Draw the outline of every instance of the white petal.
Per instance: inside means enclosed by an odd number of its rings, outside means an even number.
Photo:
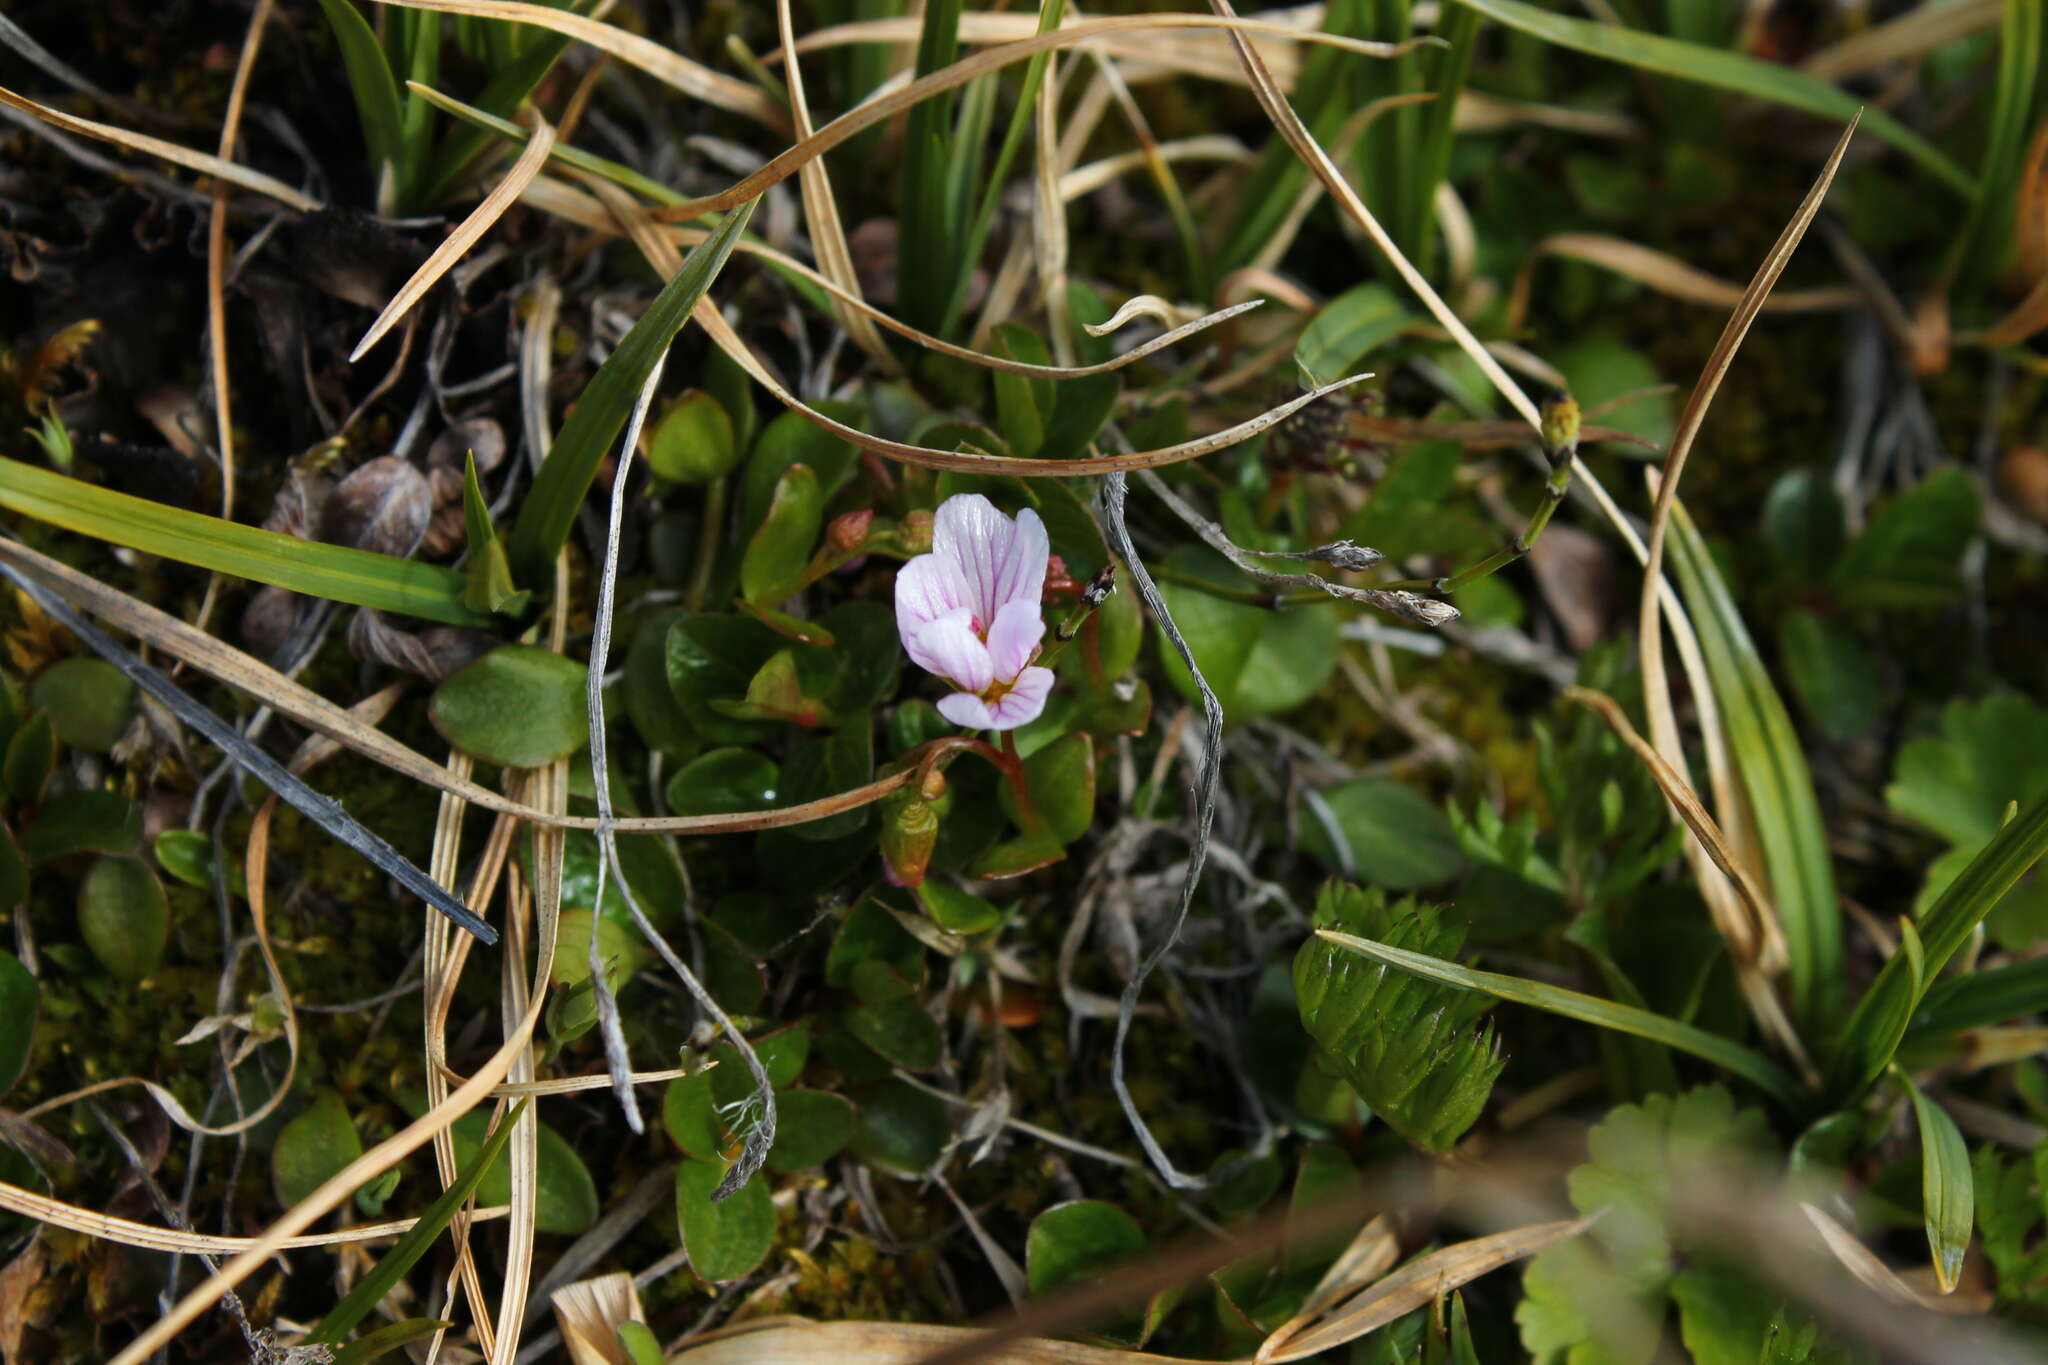
[[[910,655],[919,666],[950,681],[964,690],[978,693],[988,688],[995,678],[988,648],[970,627],[970,610],[963,606],[924,626],[907,644]]]
[[[1014,533],[1014,524],[981,494],[957,494],[947,499],[934,514],[933,553],[956,568],[968,594],[963,600],[974,606],[977,626],[986,630],[1002,602],[994,596],[996,565]]]
[[[1030,667],[1021,673],[1012,689],[994,703],[992,719],[984,728],[999,730],[1016,729],[1036,719],[1043,711],[1054,681],[1053,671],[1040,667]]]
[[[995,677],[1004,680],[1014,679],[1029,663],[1044,633],[1045,627],[1038,601],[1012,601],[1000,609],[989,632],[987,645]]]
[[[995,728],[993,711],[983,699],[968,692],[956,692],[941,699],[937,704],[938,711],[949,722],[970,729],[990,729]]]
[[[1015,602],[1029,602],[1036,609],[1041,600],[1049,559],[1049,538],[1043,523],[1035,511],[1028,508],[1021,510],[1012,528],[1013,533],[1002,549],[997,565],[993,590],[993,615],[1006,605]]]
[[[973,598],[955,563],[936,554],[928,554],[914,557],[898,571],[895,587],[895,604],[899,635],[907,648],[918,630],[955,609],[973,606]]]

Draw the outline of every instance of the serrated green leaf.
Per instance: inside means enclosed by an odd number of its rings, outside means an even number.
[[[1793,1078],[1767,1056],[1723,1037],[1664,1016],[1542,983],[1473,969],[1423,953],[1330,930],[1319,930],[1319,937],[1340,948],[1389,964],[1417,977],[1454,986],[1644,1038],[1699,1056],[1751,1081],[1778,1100],[1792,1105],[1800,1102],[1802,1091]],[[1297,967],[1297,988],[1302,981]]]
[[[1343,1077],[1378,1115],[1406,1139],[1434,1152],[1448,1151],[1477,1119],[1504,1064],[1490,1030],[1472,1025],[1488,1006],[1482,997],[1388,968],[1322,938],[1311,938],[1295,956],[1294,981],[1302,1023]],[[1415,952],[1454,957],[1462,942],[1462,932],[1443,923],[1439,910],[1404,900],[1389,906],[1381,893],[1335,883],[1325,886],[1316,906],[1315,922],[1343,935],[1363,934]]]

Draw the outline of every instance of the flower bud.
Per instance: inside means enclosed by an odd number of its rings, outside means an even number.
[[[834,519],[828,526],[826,532],[826,543],[834,551],[840,553],[851,553],[859,550],[865,541],[875,515],[872,509],[863,509],[844,514]]]
[[[934,847],[939,826],[939,815],[922,796],[899,794],[885,800],[880,846],[889,879],[902,887],[921,886]]]
[[[920,794],[925,801],[937,802],[945,796],[947,789],[947,780],[942,769],[935,765],[925,773],[920,786]]]
[[[932,549],[933,515],[929,509],[915,509],[906,514],[899,525],[898,536],[901,550],[908,554],[922,554]]]

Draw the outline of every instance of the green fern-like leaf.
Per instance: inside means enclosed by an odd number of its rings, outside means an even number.
[[[1378,1116],[1409,1141],[1432,1152],[1446,1152],[1478,1118],[1504,1062],[1490,1027],[1473,1025],[1490,1004],[1486,997],[1417,978],[1312,937],[1298,953],[1293,971],[1303,1026],[1324,1050],[1324,1061],[1353,1087]],[[1443,923],[1439,909],[1406,899],[1389,905],[1382,892],[1331,882],[1318,897],[1315,924],[1433,957],[1454,959],[1462,946],[1463,930]]]

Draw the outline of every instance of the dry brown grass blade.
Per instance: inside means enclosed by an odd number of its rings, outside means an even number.
[[[1649,532],[1639,616],[1639,648],[1646,708],[1655,750],[1683,781],[1686,770],[1663,653],[1663,548],[1678,482],[1707,412],[1739,346],[1821,206],[1857,126],[1852,122],[1842,135],[1811,189],[1764,259],[1716,343],[1683,410],[1664,463]]]
[[[644,37],[567,10],[515,0],[377,0],[383,4],[526,24],[551,30],[597,48],[688,95],[783,132],[790,126],[787,111],[755,86],[706,67]]]
[[[1584,109],[1497,97],[1468,89],[1461,92],[1453,117],[1453,129],[1459,132],[1497,131],[1527,125],[1580,135],[1618,140],[1633,140],[1645,135],[1642,121],[1625,113]]]
[[[0,1209],[85,1236],[143,1249],[178,1254],[227,1255],[247,1250],[259,1244],[257,1238],[210,1235],[155,1226],[94,1211],[53,1199],[5,1182],[0,1182]],[[416,1219],[402,1219],[286,1238],[273,1249],[283,1251],[353,1245],[403,1234],[415,1225]],[[502,1207],[481,1211],[477,1218],[502,1218],[508,1210]]]
[[[1310,1323],[1342,1301],[1376,1281],[1398,1262],[1401,1247],[1391,1219],[1382,1213],[1364,1225],[1328,1269],[1291,1319],[1269,1334],[1254,1357],[1256,1365],[1263,1365]]]
[[[1935,1294],[1919,1289],[1885,1263],[1831,1216],[1811,1203],[1801,1203],[1800,1208],[1843,1267],[1862,1284],[1887,1302],[1951,1316],[1970,1316],[1987,1312],[1990,1306],[1988,1294]]]
[[[230,377],[226,331],[225,282],[228,181],[216,177],[211,198],[207,242],[207,283],[208,339],[216,434],[222,484],[222,518],[232,520],[236,480]],[[218,155],[222,161],[232,161],[239,132],[250,77],[273,7],[273,0],[256,0],[240,53],[223,119]],[[194,624],[205,630],[220,592],[221,576],[213,573]]]
[[[665,221],[683,221],[749,201],[870,126],[882,124],[918,102],[1035,55],[1098,40],[1106,35],[1179,29],[1217,29],[1232,33],[1258,25],[1233,15],[1163,13],[1094,19],[975,53],[897,89],[868,100],[818,129],[815,134],[782,152],[756,172],[720,193],[663,208],[656,216]],[[1318,32],[1283,30],[1293,41],[1320,43],[1377,57],[1395,57],[1417,45],[1371,43]],[[430,0],[435,8],[449,3],[478,4],[483,0]],[[427,4],[429,0],[383,0],[387,3]]]
[[[1240,34],[1232,30],[1230,39],[1263,111],[1315,177],[1321,181],[1333,200],[1365,233],[1410,288],[1533,431],[1540,431],[1543,423],[1534,403],[1399,249],[1292,108],[1256,52]],[[1210,0],[1211,8],[1220,16],[1235,17],[1229,0]]]
[[[608,1074],[587,1074],[519,1082],[506,1082],[494,1088],[491,1093],[493,1098],[561,1095],[605,1088],[612,1083]],[[678,1068],[628,1073],[626,1078],[634,1084],[658,1084],[681,1078],[710,1068],[706,1067]]]
[[[1300,189],[1281,222],[1250,263],[1253,269],[1275,270],[1295,240],[1313,208],[1325,193],[1324,184],[1312,176]],[[1403,106],[1430,102],[1435,96],[1427,91],[1382,97],[1370,102],[1348,119],[1332,143],[1333,157],[1339,160],[1347,156],[1358,138],[1383,114]]]
[[[1593,709],[1648,768],[1663,794],[1691,833],[1698,848],[1726,880],[1717,883],[1702,869],[1699,874],[1702,893],[1718,931],[1728,946],[1743,996],[1760,1027],[1778,1049],[1794,1062],[1810,1085],[1819,1085],[1819,1077],[1768,976],[1783,967],[1787,950],[1779,918],[1757,885],[1748,860],[1713,819],[1686,778],[1673,768],[1635,729],[1617,703],[1604,693],[1575,685],[1564,688],[1564,697]],[[1716,894],[1724,884],[1733,895]]]
[[[249,169],[221,157],[206,154],[150,136],[65,114],[0,86],[0,103],[13,107],[63,131],[109,143],[186,168],[197,173],[215,177],[269,197],[304,213],[322,208],[321,202],[270,176]]]
[[[1142,41],[1112,36],[1096,43],[1094,49],[1115,60],[1133,85],[1160,77],[1183,75],[1243,85],[1243,68],[1206,33],[1171,33]],[[1299,46],[1306,36],[1321,33],[1321,6],[1307,6],[1268,12],[1247,20],[1243,29],[1259,49],[1283,87],[1291,90],[1297,72]],[[914,15],[903,18],[864,20],[821,28],[798,43],[799,53],[856,43],[916,42],[922,20]],[[990,44],[1024,40],[1037,32],[1036,13],[1026,9],[1012,13],[972,12],[961,15],[959,31],[963,44]],[[1065,27],[1089,22],[1069,9]],[[1375,43],[1373,55],[1381,55],[1387,45]],[[1330,34],[1306,38],[1317,42]],[[1347,47],[1360,40],[1342,39]]]
[[[1233,163],[1248,160],[1251,154],[1241,141],[1228,135],[1206,134],[1157,144],[1156,148],[1118,153],[1078,167],[1061,175],[1058,184],[1059,197],[1065,202],[1071,202],[1097,190],[1124,176],[1148,167],[1152,155],[1165,162],[1218,162]]]
[[[1707,811],[1689,782],[1639,733],[1613,698],[1594,689],[1573,685],[1562,690],[1566,698],[1594,710],[1625,745],[1641,759],[1684,824],[1722,873],[1731,879],[1739,893],[1743,914],[1741,922],[1722,926],[1738,962],[1754,963],[1762,956],[1764,942],[1775,927],[1775,917],[1749,869],[1735,855],[1711,814]]]
[[[2021,280],[2040,280],[2048,277],[2048,120],[2044,120],[2032,135],[2024,159],[2013,211],[2013,233],[2015,248],[2015,268]]]
[[[1986,347],[2009,347],[2022,345],[2048,326],[2048,277],[2042,277],[2024,298],[2003,318],[1982,330],[1960,334],[1956,339],[1957,343]]]
[[[268,666],[184,622],[13,541],[0,539],[0,557],[82,608],[227,685],[265,702],[278,712],[407,777],[501,815],[563,829],[596,829],[595,817],[555,814],[499,794],[457,775]],[[913,780],[906,771],[816,802],[766,811],[695,817],[632,817],[613,820],[612,827],[622,833],[738,833],[802,823],[878,801]]]
[[[1258,1358],[1262,1365],[1285,1365],[1344,1345],[1492,1271],[1577,1235],[1597,1220],[1598,1216],[1541,1223],[1448,1246],[1417,1259],[1329,1313],[1324,1321],[1299,1333],[1271,1355],[1262,1350]]]
[[[1311,390],[1286,403],[1220,431],[1172,446],[1122,455],[1094,455],[1061,460],[1020,458],[945,451],[881,438],[840,423],[806,405],[782,385],[720,315],[709,297],[699,303],[694,316],[714,342],[785,406],[817,426],[861,448],[904,463],[931,468],[1020,477],[1074,477],[1160,467],[1195,459],[1237,444],[1280,423],[1311,402],[1356,383],[1368,376],[1354,376]]]
[[[1950,3],[1915,6],[1895,18],[1859,32],[1808,57],[1800,66],[1807,75],[1833,83],[1893,62],[1917,58],[1942,45],[1998,25],[2003,0],[1954,0]]]
[[[918,345],[988,369],[1035,377],[1063,379],[1113,372],[1259,306],[1264,300],[1252,300],[1190,319],[1173,305],[1146,295],[1132,301],[1100,330],[1090,329],[1092,335],[1104,335],[1138,315],[1148,314],[1180,325],[1107,361],[1084,365],[1037,365],[977,351],[922,332],[842,287],[812,266],[753,238],[742,236],[736,251],[801,275],[848,308]],[[617,188],[589,177],[578,177],[593,193],[586,195],[544,175],[533,182],[521,198],[545,212],[596,231],[621,234],[620,217],[609,205],[627,202],[612,198]],[[702,229],[661,225],[657,228],[679,246],[693,246],[714,235]]]
[[[1303,406],[1368,376],[1353,376],[1309,391],[1288,402],[1221,431],[1168,447],[1113,456],[1101,455],[1062,459],[1031,459],[945,451],[881,438],[841,423],[800,401],[723,318],[714,299],[707,293],[691,314],[707,336],[784,406],[845,441],[884,457],[923,467],[1022,477],[1072,477],[1151,468],[1187,461],[1236,444],[1284,420]],[[665,280],[681,269],[682,258],[670,236],[632,204],[608,195],[606,201],[648,261]],[[616,827],[624,831],[631,822],[621,820]]]
[[[843,292],[858,297],[860,293],[857,273],[823,159],[807,164],[799,174],[799,188],[814,252],[821,272]],[[793,22],[789,0],[776,0],[777,26],[795,136],[800,142],[814,133],[800,62],[795,59]],[[894,372],[897,364],[872,323],[863,313],[843,307],[834,309],[849,337],[887,370]]]
[[[349,361],[354,364],[419,303],[441,278],[474,246],[520,196],[544,164],[555,141],[554,128],[543,119],[538,119],[524,149],[497,185],[438,246],[389,301],[350,354]]]
[[[969,1328],[872,1322],[770,1321],[744,1326],[688,1346],[669,1359],[677,1365],[877,1365],[915,1365],[940,1351],[959,1350],[981,1365],[1190,1365],[1180,1358],[1043,1338],[1009,1339],[982,1351],[975,1349],[976,1340],[990,1335],[985,1331]]]
[[[1599,267],[1671,297],[1705,306],[1734,309],[1740,307],[1747,291],[1659,250],[1610,235],[1585,232],[1565,232],[1543,239],[1523,260],[1512,288],[1507,324],[1511,331],[1521,329],[1528,315],[1535,271],[1544,258],[1570,259]],[[1863,294],[1852,286],[1842,285],[1772,294],[1761,306],[1772,312],[1835,311],[1860,306]]]

